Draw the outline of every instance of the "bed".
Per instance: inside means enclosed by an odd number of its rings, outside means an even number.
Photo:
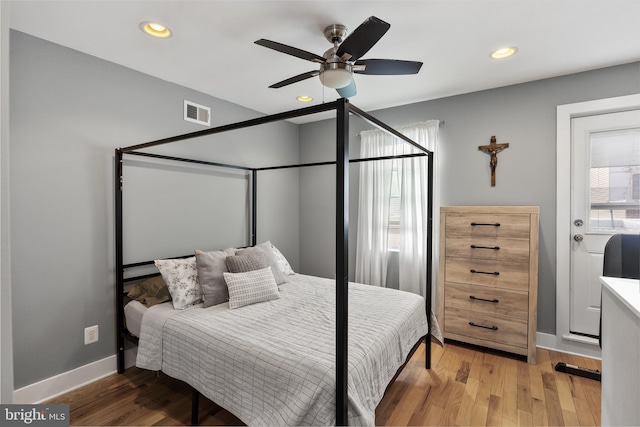
[[[430,152],[344,99],[333,102],[134,146],[115,149],[116,171],[116,312],[118,355],[118,372],[124,372],[124,341],[138,344],[138,366],[164,372],[191,385],[194,390],[192,421],[197,422],[197,396],[200,392],[250,425],[375,425],[374,411],[388,385],[421,341],[426,343],[425,368],[430,368],[431,338],[426,313],[431,313],[432,239],[428,239],[426,298],[404,292],[348,282],[348,217],[349,115],[353,114],[419,148],[421,153],[396,157],[428,156],[429,180],[428,227],[431,232],[433,158]],[[172,142],[332,110],[336,112],[337,138],[336,181],[336,281],[298,274],[287,275],[285,281],[277,284],[277,298],[232,309],[231,285],[229,302],[208,307],[195,304],[184,310],[175,310],[170,303],[157,304],[147,309],[135,304],[125,307],[122,303],[126,283],[145,279],[154,275],[132,276],[125,271],[154,263],[147,261],[125,264],[123,258],[122,171],[124,155],[143,156],[245,169],[251,173],[251,190],[255,189],[259,171],[266,169],[314,166],[318,164],[285,165],[261,169],[152,154],[140,150]],[[256,246],[256,194],[251,192],[252,226],[249,247]],[[386,160],[380,159],[357,159],[357,161]],[[276,273],[270,265],[269,272]]]
[[[185,310],[174,310],[170,303],[153,306],[144,316],[138,350],[137,367],[159,371],[190,384],[208,398],[228,410],[249,425],[335,425],[335,281],[322,278],[294,274],[278,287],[280,298],[231,310],[227,302],[207,308],[197,305]],[[388,289],[350,283],[349,287],[350,301],[349,334],[349,425],[375,425],[375,410],[388,384],[413,347],[427,332],[424,299],[416,295]]]

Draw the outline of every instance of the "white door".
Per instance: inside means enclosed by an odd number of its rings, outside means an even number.
[[[570,333],[596,337],[599,333],[601,286],[598,278],[602,275],[604,245],[614,233],[640,233],[640,109],[572,119],[571,165],[571,226],[572,232],[571,265],[571,294]]]

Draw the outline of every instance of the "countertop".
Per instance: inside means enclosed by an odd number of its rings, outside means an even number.
[[[610,291],[634,313],[640,319],[640,280],[634,279],[628,279],[602,276],[601,275],[600,280],[604,287]]]

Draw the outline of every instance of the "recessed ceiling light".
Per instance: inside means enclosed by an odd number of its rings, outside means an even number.
[[[305,95],[301,95],[302,96],[298,96],[296,99],[301,102],[309,102],[313,100],[314,99],[310,96]]]
[[[159,23],[155,22],[146,21],[139,24],[139,28],[147,34],[154,37],[159,38],[167,38],[172,36],[172,32],[165,26]]]
[[[496,59],[501,59],[506,58],[513,55],[517,52],[517,48],[515,47],[503,47],[505,48],[501,48],[494,51],[490,54],[491,58]]]

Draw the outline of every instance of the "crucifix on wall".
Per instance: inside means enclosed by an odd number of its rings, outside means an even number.
[[[503,143],[497,144],[495,136],[491,136],[490,144],[486,145],[478,146],[479,150],[490,155],[491,157],[490,161],[491,175],[491,186],[495,186],[496,182],[496,169],[498,160],[497,157],[497,153],[509,147],[509,143]]]

